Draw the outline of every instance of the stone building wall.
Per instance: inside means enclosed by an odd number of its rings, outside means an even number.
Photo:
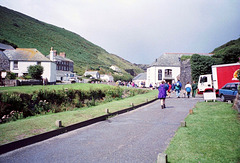
[[[189,83],[192,84],[191,75],[191,68],[190,59],[183,61],[181,61],[180,76],[180,80],[182,84],[183,88],[184,88],[187,83],[187,82],[191,82]]]
[[[0,71],[9,71],[10,69],[10,63],[8,59],[2,51],[0,51]]]

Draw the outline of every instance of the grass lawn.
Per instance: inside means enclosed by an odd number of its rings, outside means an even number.
[[[231,108],[233,104],[230,104],[219,102],[214,103],[212,102],[207,103],[201,102],[196,104],[196,108],[194,108],[194,114],[190,115],[185,119],[187,127],[183,127],[179,128],[176,134],[172,140],[169,146],[165,152],[168,156],[168,161],[172,163],[177,162],[177,163],[182,162],[186,163],[187,162],[205,162],[209,163],[216,162],[230,163],[231,162],[236,163],[240,161],[240,123],[237,117],[238,112]]]
[[[14,121],[8,123],[0,124],[0,145],[21,139],[35,135],[52,130],[56,129],[55,122],[57,120],[61,120],[64,126],[68,126],[72,124],[87,120],[96,117],[106,114],[104,109],[109,108],[110,112],[114,112],[120,110],[130,107],[130,104],[133,103],[135,105],[143,103],[148,99],[149,100],[155,99],[157,95],[157,90],[151,91],[145,94],[138,95],[124,99],[103,104],[93,107],[77,108],[73,111],[69,111],[65,112],[43,115],[36,116]]]
[[[76,83],[74,84],[56,85],[47,85],[45,86],[41,85],[27,86],[9,87],[0,87],[0,92],[19,92],[31,94],[35,91],[37,90],[44,89],[48,89],[53,90],[53,89],[57,90],[61,90],[66,88],[71,89],[78,89],[85,90],[103,88],[109,88],[114,86],[103,84],[99,84],[81,83]]]

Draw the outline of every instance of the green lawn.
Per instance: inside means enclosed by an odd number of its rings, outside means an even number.
[[[197,104],[195,109],[194,107],[194,114],[188,116],[185,120],[188,127],[183,127],[179,128],[176,134],[172,140],[167,150],[165,151],[168,156],[168,161],[172,163],[177,162],[175,163],[202,162],[210,163],[215,162],[229,163],[231,162],[236,163],[240,161],[240,123],[237,117],[237,111],[233,110],[231,104],[224,103],[220,102],[212,103],[214,102],[208,103],[202,102]]]
[[[145,94],[138,95],[124,99],[103,104],[93,107],[77,108],[73,111],[64,112],[37,116],[10,122],[8,123],[0,124],[0,145],[28,137],[35,135],[52,130],[56,129],[55,122],[57,120],[61,120],[64,126],[68,126],[72,124],[76,123],[96,117],[106,114],[104,109],[109,108],[110,112],[114,112],[120,110],[130,107],[130,104],[133,103],[135,105],[143,103],[148,99],[149,100],[155,99],[157,95],[157,90],[151,91]]]
[[[31,94],[32,93],[36,90],[44,89],[48,89],[53,90],[53,89],[58,90],[67,89],[65,88],[72,89],[79,89],[84,90],[106,88],[112,87],[114,86],[103,84],[98,84],[80,83],[76,83],[74,84],[56,85],[48,85],[44,86],[40,85],[31,86],[27,86],[9,87],[0,87],[0,92],[19,92]]]

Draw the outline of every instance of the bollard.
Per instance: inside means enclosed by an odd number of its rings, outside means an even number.
[[[163,153],[159,153],[157,159],[157,163],[167,163],[167,154]]]
[[[148,99],[146,99],[146,102],[148,102]]]
[[[189,114],[193,114],[193,109],[190,109],[189,112]]]
[[[105,109],[105,111],[108,115],[110,113],[109,109]]]
[[[62,127],[62,123],[61,120],[56,120],[55,125],[58,127]]]
[[[185,121],[181,121],[181,127],[186,127],[186,122]]]
[[[134,107],[134,103],[129,104],[133,107]]]

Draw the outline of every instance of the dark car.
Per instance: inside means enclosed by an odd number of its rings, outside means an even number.
[[[226,101],[231,100],[232,101],[234,100],[238,92],[238,87],[240,83],[238,82],[234,83],[228,83],[223,86],[219,91],[219,94],[222,102],[223,100],[223,102]]]

